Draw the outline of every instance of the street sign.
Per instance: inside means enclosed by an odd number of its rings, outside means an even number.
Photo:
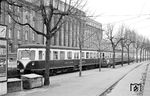
[[[0,83],[2,80],[2,82],[7,80],[7,45],[6,32],[6,26],[4,25],[0,25]]]
[[[6,72],[7,69],[6,68],[7,65],[6,65],[6,45],[7,43],[6,43],[6,40],[4,41],[4,40],[0,40],[0,81],[1,81],[1,77],[6,77],[7,75],[6,75],[7,72]],[[3,42],[3,44],[1,42]],[[5,43],[4,42],[5,42]]]
[[[0,38],[6,38],[6,26],[0,25]]]

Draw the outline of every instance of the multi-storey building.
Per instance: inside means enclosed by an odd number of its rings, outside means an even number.
[[[84,32],[84,38],[85,36],[84,41],[84,47],[87,48],[96,48],[94,49],[98,50],[100,46],[99,45],[98,43],[101,42],[103,34],[102,28],[102,24],[95,21],[95,20],[88,18],[86,18],[86,20]]]
[[[38,35],[31,29],[27,26],[21,26],[15,23],[12,19],[6,12],[7,9],[9,9],[13,11],[14,13],[18,15],[17,20],[18,20],[23,23],[30,23],[33,27],[42,32],[44,32],[46,31],[42,21],[41,14],[40,14],[34,10],[32,10],[32,7],[34,7],[38,6],[40,2],[39,1],[41,0],[16,0],[16,3],[20,4],[21,3],[25,4],[26,6],[30,6],[30,8],[20,8],[16,6],[11,6],[4,2],[1,2],[1,8],[4,8],[1,11],[0,23],[3,24],[7,25],[7,33],[8,39],[9,53],[16,53],[17,48],[21,45],[24,44],[45,44],[45,40],[43,36],[39,35]],[[61,29],[52,37],[51,41],[51,45],[54,46],[58,46],[75,47],[79,47],[79,33],[82,33],[84,38],[82,38],[84,42],[83,47],[86,48],[97,48],[95,47],[97,46],[92,44],[97,44],[102,38],[102,24],[95,21],[89,18],[84,19],[71,17],[72,16],[66,16],[65,18],[66,22],[62,25]],[[54,17],[52,21],[53,22],[51,26],[56,23],[57,17]],[[84,11],[78,10],[82,13],[81,14],[85,15]],[[98,34],[100,38],[99,40],[96,39]],[[49,0],[45,0],[45,2],[47,1]]]

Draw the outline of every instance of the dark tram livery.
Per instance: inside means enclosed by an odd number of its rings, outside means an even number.
[[[27,74],[25,73],[30,73],[35,72],[33,73],[43,74],[43,73],[45,69],[45,52],[46,50],[44,45],[30,44],[31,45],[23,45],[18,48],[17,55],[17,67],[19,71],[20,72]],[[52,46],[50,50],[50,60],[49,62],[50,74],[56,74],[60,73],[76,71],[79,70],[79,63],[80,51],[78,48],[74,48],[62,47]],[[95,50],[91,49],[83,49],[82,54],[83,70],[87,69],[98,68],[99,66],[99,62],[98,57],[100,57],[100,54]],[[103,61],[101,66],[104,67],[108,67],[112,62],[112,52],[109,52],[105,51],[104,53],[103,51],[103,56],[101,56],[104,59],[100,59]],[[116,52],[116,64],[119,64],[121,61],[121,54],[120,52]],[[128,62],[127,61],[127,59],[125,56],[124,58],[124,63]],[[108,58],[109,60],[109,64],[105,61],[107,61]]]

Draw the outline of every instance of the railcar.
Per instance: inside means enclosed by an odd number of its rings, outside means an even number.
[[[46,50],[44,45],[30,44],[26,45],[23,45],[18,48],[17,53],[17,68],[19,72],[24,73],[30,73],[35,72],[33,73],[43,74],[45,70],[45,52]],[[50,50],[50,58],[49,62],[50,74],[55,74],[67,72],[75,71],[79,70],[79,62],[80,52],[78,48],[72,48],[64,47],[52,46]],[[100,54],[96,51],[98,50],[88,49],[83,49],[81,56],[82,56],[82,60],[83,66],[82,64],[83,70],[94,68],[98,68],[99,66],[99,61],[98,57],[100,57]],[[110,59],[110,63],[112,63],[112,58],[111,60],[112,54],[112,52],[104,52],[103,50],[103,54],[101,57],[105,58],[109,58]],[[102,67],[106,67],[109,65],[105,62],[107,61],[102,59],[99,60],[102,60]],[[116,58],[116,62],[120,62],[121,60],[120,58]],[[128,60],[123,60],[126,61]]]

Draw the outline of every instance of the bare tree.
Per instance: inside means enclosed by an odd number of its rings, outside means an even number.
[[[81,2],[83,2],[83,0],[64,0],[64,2],[63,2],[60,0],[40,0],[40,3],[36,5],[36,4],[33,6],[25,5],[24,3],[18,4],[15,3],[20,1],[27,2],[23,0],[3,0],[3,1],[8,3],[9,5],[14,6],[18,6],[24,9],[32,10],[40,14],[41,18],[41,19],[43,23],[46,28],[46,32],[45,33],[33,27],[31,23],[27,22],[20,22],[18,19],[19,16],[13,11],[11,10],[7,10],[7,12],[13,20],[16,23],[22,26],[28,26],[30,28],[39,35],[41,35],[46,38],[46,57],[45,64],[44,85],[48,85],[50,84],[49,77],[49,67],[50,67],[48,63],[49,63],[49,59],[50,55],[49,56],[50,51],[51,39],[58,31],[65,22],[65,19],[69,16],[78,18],[85,17],[85,13],[78,9],[82,9],[85,5]],[[52,21],[56,16],[57,18],[57,19],[54,25],[52,27],[53,22]]]
[[[138,53],[139,55],[140,42],[139,36],[140,37],[136,32],[132,33],[134,34],[133,37],[134,42],[133,45],[134,49],[135,47],[136,53],[136,62],[138,62],[139,57]]]
[[[140,50],[140,62],[143,60],[144,60],[144,46],[145,46],[145,38],[143,36],[140,36],[140,40],[142,41],[140,42],[140,48],[139,49]],[[143,57],[142,57],[142,53],[143,53]],[[143,59],[142,59],[143,58]]]
[[[85,42],[84,37],[84,31],[85,25],[79,25],[82,26],[83,29],[80,29],[78,36],[79,43],[80,55],[79,68],[79,77],[83,76],[82,75],[82,64],[83,66],[82,61],[83,54],[82,49],[84,45],[84,40]]]
[[[122,39],[120,43],[121,47],[121,65],[123,66],[124,53],[125,42],[124,37],[125,29],[125,25],[123,25],[119,28],[118,33],[119,34],[121,35],[119,35]]]
[[[79,43],[80,55],[81,53],[80,58],[80,63],[79,68],[80,66],[79,70],[80,68],[79,75],[80,77],[82,74],[82,48],[85,47],[89,48],[89,45],[94,44],[94,46],[97,46],[95,47],[99,49],[97,50],[100,55],[99,51],[100,52],[101,51],[100,48],[101,41],[102,39],[102,35],[104,35],[100,33],[104,30],[101,29],[102,26],[98,26],[100,27],[98,28],[93,27],[96,28],[91,32],[89,32],[89,31],[88,22],[85,26],[84,24],[82,30],[85,32],[79,33],[78,40],[79,38]],[[100,62],[100,58],[98,58],[99,64],[101,64]],[[102,66],[99,65],[99,72],[101,70],[100,67]],[[88,40],[92,39],[92,42],[91,42]],[[91,30],[91,25],[90,28]]]
[[[102,60],[101,57],[102,50],[101,49],[101,42],[102,38],[100,36],[100,32],[102,31],[104,30],[99,30],[101,31],[96,33],[96,39],[98,43],[97,46],[98,44],[97,49],[99,50],[97,50],[99,54],[98,59],[99,67],[99,71],[101,71]]]
[[[115,56],[116,48],[119,43],[122,39],[123,38],[116,38],[119,36],[114,37],[116,36],[112,34],[114,34],[114,25],[108,24],[106,30],[107,39],[111,42],[112,49],[113,53],[113,68],[115,68]]]
[[[125,28],[124,41],[125,48],[127,49],[128,57],[128,64],[130,64],[130,46],[134,41],[133,42],[133,37],[134,33],[133,35],[134,31],[129,29],[130,28]]]
[[[148,60],[148,54],[150,42],[148,38],[145,38],[145,41],[143,45],[144,45],[143,50],[143,60]]]
[[[101,45],[102,38],[102,34],[100,33],[104,30],[101,29],[100,30],[95,32],[95,36],[96,34],[95,39],[95,40],[89,43],[91,43],[91,44],[96,46],[98,54],[98,61],[99,67],[99,71],[101,71],[102,60],[101,53],[103,52],[101,48],[102,46],[101,47],[102,43]]]

